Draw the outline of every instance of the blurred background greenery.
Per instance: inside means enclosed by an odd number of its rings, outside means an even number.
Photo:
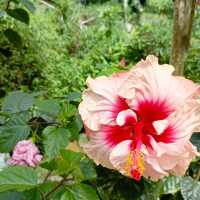
[[[61,96],[70,91],[79,91],[84,88],[85,80],[88,76],[96,76],[102,74],[109,74],[114,71],[123,70],[131,67],[135,63],[149,54],[154,54],[158,56],[161,63],[169,63],[173,21],[173,0],[129,0],[128,9],[124,10],[123,1],[117,0],[54,0],[48,1],[37,0],[33,1],[21,0],[5,0],[0,3],[0,96],[2,97],[9,91],[19,89],[27,91],[47,90],[50,96]],[[200,82],[200,8],[197,7],[193,26],[192,41],[192,45],[189,51],[186,61],[185,75],[196,82]],[[20,16],[17,12],[13,13],[14,9],[20,9],[26,11]],[[5,13],[6,9],[13,11]]]

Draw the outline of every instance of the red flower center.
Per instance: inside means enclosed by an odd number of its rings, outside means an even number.
[[[171,143],[175,140],[174,133],[174,128],[169,124],[167,124],[160,134],[154,126],[154,122],[165,120],[174,110],[169,107],[165,101],[147,101],[139,104],[137,110],[130,110],[132,109],[123,110],[117,114],[116,113],[118,125],[113,126],[109,125],[103,127],[103,130],[106,134],[106,140],[110,145],[114,146],[121,142],[125,140],[131,140],[133,141],[132,145],[133,149],[139,149],[143,143],[148,149],[152,149],[151,140],[152,138],[157,142]],[[125,101],[120,100],[119,103],[125,105]],[[118,108],[123,106],[119,105],[118,104]]]

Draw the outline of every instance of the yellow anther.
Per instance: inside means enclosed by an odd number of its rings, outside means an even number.
[[[134,169],[138,171],[141,175],[144,173],[144,157],[142,153],[137,150],[133,150],[127,155],[127,159],[126,160],[124,170],[125,168],[126,174],[127,176],[132,177],[132,170]]]

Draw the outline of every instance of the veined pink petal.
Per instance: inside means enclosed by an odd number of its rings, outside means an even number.
[[[103,136],[103,134],[101,134],[93,132],[93,134],[90,134],[90,140],[87,142],[81,142],[80,145],[83,149],[83,150],[88,156],[90,158],[98,165],[100,164],[105,167],[110,168],[112,169],[113,167],[109,160],[109,156],[112,149],[112,148],[106,141]]]
[[[183,176],[185,173],[190,163],[198,154],[195,147],[189,142],[188,141],[185,145],[181,143],[179,144],[165,145],[167,144],[161,144],[165,150],[165,152],[160,155],[153,154],[151,155],[145,155],[145,167],[144,176],[148,178],[149,177],[153,180],[157,180],[169,174],[172,174],[178,176]]]
[[[140,110],[141,115],[148,115],[148,113],[151,113],[151,120],[161,120],[166,118],[170,114],[175,111],[176,108],[180,106],[198,90],[199,86],[191,81],[187,80],[188,79],[172,76],[173,67],[169,65],[159,65],[157,58],[153,56],[149,56],[146,60],[135,66],[137,67],[132,69],[131,74],[126,82],[129,82],[128,86],[132,86],[135,90],[136,99],[130,99],[129,102],[132,107],[136,110]],[[149,118],[149,116],[145,116],[143,117]],[[129,83],[132,82],[132,84]]]
[[[127,169],[129,163],[128,162],[128,156],[131,150],[131,145],[132,141],[130,140],[125,140],[117,145],[113,148],[110,154],[109,159],[113,166],[124,175],[130,175],[130,170]]]
[[[173,114],[169,120],[170,121],[169,123],[173,126],[175,130],[175,134],[172,135],[173,138],[178,139],[185,141],[189,140],[192,134],[199,125],[200,127],[200,105],[197,101],[193,100],[187,102]]]
[[[185,150],[182,152],[181,156],[177,159],[178,161],[176,162],[176,166],[170,170],[170,173],[175,175],[178,176],[183,176],[185,173],[189,165],[193,159],[197,156],[199,156],[199,153],[197,151],[196,147],[195,147],[189,142],[185,144]]]
[[[91,79],[91,78],[87,80],[88,89],[83,93],[83,100],[79,106],[79,112],[83,120],[85,125],[90,129],[96,131],[100,129],[101,124],[116,124],[115,119],[119,112],[125,109],[128,109],[128,106],[124,98],[120,96],[121,87],[123,84],[128,75],[128,73],[121,73],[117,74],[112,75],[114,76],[108,77],[100,77],[96,79]]]

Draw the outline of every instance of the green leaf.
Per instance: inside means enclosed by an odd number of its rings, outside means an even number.
[[[77,181],[82,181],[84,178],[84,176],[81,170],[80,165],[81,160],[84,159],[85,156],[81,153],[71,151],[62,149],[60,152],[62,159],[57,161],[57,172],[61,175],[69,175],[69,174]]]
[[[145,199],[150,200],[158,200],[160,199],[160,195],[162,188],[163,184],[162,186],[162,181],[157,181],[159,182],[145,182],[144,187],[145,185],[144,195]]]
[[[198,151],[200,151],[200,133],[194,133],[191,138],[191,140],[192,144],[196,146]]]
[[[26,10],[19,8],[15,8],[17,9],[8,9],[7,12],[8,15],[16,19],[17,20],[18,20],[26,24],[29,24],[29,15]]]
[[[63,148],[60,152],[61,155],[63,159],[67,161],[72,164],[76,164],[80,162],[80,161],[84,156],[84,154],[78,152],[74,152],[69,150],[65,150]]]
[[[83,179],[86,180],[92,180],[96,179],[97,175],[95,170],[94,168],[94,164],[88,159],[86,158],[80,161],[80,168],[83,175]]]
[[[61,174],[66,174],[66,175],[70,173],[77,182],[81,181],[92,180],[96,179],[97,175],[95,170],[94,165],[90,160],[86,158],[84,154],[67,150],[61,150],[60,153],[63,159],[63,160],[58,161],[58,172]]]
[[[16,192],[1,192],[0,195],[0,200],[22,200],[22,193]]]
[[[1,126],[0,129],[0,152],[9,152],[13,149],[17,142],[21,140],[26,139],[30,132],[30,128],[26,123],[23,118],[19,115],[12,118],[10,120],[5,126]]]
[[[66,190],[64,185],[59,187],[48,197],[50,198],[41,198],[41,195],[40,196],[40,198],[37,199],[37,198],[36,194],[35,195],[36,197],[36,198],[33,197],[30,199],[29,198],[28,194],[27,194],[27,198],[23,200],[26,200],[61,200],[61,197]],[[54,181],[47,181],[47,182],[40,184],[39,188],[40,194],[42,193],[40,192],[43,192],[43,194],[46,194],[53,190],[58,186],[58,182]],[[34,189],[33,192],[35,192],[36,193],[38,190],[35,190],[38,188]],[[29,191],[26,193],[31,193],[32,191]]]
[[[185,200],[199,200],[200,198],[200,182],[194,180],[190,177],[183,177],[181,181],[181,193],[184,199]]]
[[[6,117],[5,116],[1,116],[1,112],[0,114],[0,125],[3,125],[6,121]]]
[[[180,185],[181,177],[169,176],[171,177],[167,177],[162,180],[163,182],[163,194],[173,194],[179,191],[180,189]]]
[[[61,200],[99,200],[98,196],[97,196],[96,192],[91,186],[84,184],[78,184],[71,187],[67,187],[68,191],[67,191],[62,195]]]
[[[65,105],[65,109],[66,117],[71,117],[76,115],[77,111],[76,106],[73,105],[68,103],[68,104]]]
[[[42,162],[41,162],[40,166],[45,169],[47,169],[51,171],[58,169],[57,168],[57,164],[56,159],[51,159],[53,160],[46,160]]]
[[[76,200],[74,196],[70,191],[67,191],[62,195],[61,200]]]
[[[12,113],[16,113],[28,110],[33,105],[33,101],[34,99],[32,95],[19,91],[15,91],[15,92],[10,93],[4,100],[2,104],[2,111],[5,112]]]
[[[37,174],[35,170],[31,168],[19,166],[13,166],[15,167],[10,167],[3,169],[5,170],[0,171],[0,192],[9,191],[7,190],[23,191],[31,189],[37,186],[38,181],[37,178]]]
[[[68,101],[71,101],[80,102],[81,98],[81,93],[77,92],[70,92],[72,93],[68,93],[67,98]]]
[[[4,34],[10,43],[11,43],[17,48],[21,48],[22,46],[22,40],[20,35],[15,31],[11,29],[6,29],[4,32]]]
[[[34,188],[30,190],[23,192],[24,197],[20,200],[59,200],[61,199],[61,195],[67,190],[63,187],[65,186],[61,186],[54,191],[50,196],[49,198],[42,198],[41,194],[43,193],[43,196],[53,190],[58,184],[55,180],[55,183],[53,180],[52,182],[48,181],[44,183],[41,183],[39,186],[39,187]]]
[[[110,197],[109,192],[105,191],[103,188],[103,186],[101,186],[97,188],[98,193],[101,199],[104,200],[110,200],[109,195]]]
[[[71,139],[74,140],[78,140],[80,131],[82,130],[83,126],[82,120],[81,119],[79,115],[77,115],[75,119],[70,125],[69,129],[71,133],[72,137]]]
[[[41,200],[39,190],[38,192],[37,188],[34,188],[34,189],[26,191],[23,193],[23,198],[19,200]],[[41,184],[40,187],[41,189]]]
[[[46,128],[45,128],[43,132],[44,138],[44,146],[46,155],[51,159],[52,158],[56,156],[62,148],[64,148],[68,145],[69,141],[70,133],[67,129],[64,128],[48,127]]]
[[[34,13],[36,9],[36,8],[32,2],[28,0],[20,0],[21,3],[32,13]]]
[[[58,102],[54,100],[50,99],[46,100],[37,100],[35,101],[35,105],[40,112],[51,116],[56,117],[58,114],[60,110],[60,106]]]

